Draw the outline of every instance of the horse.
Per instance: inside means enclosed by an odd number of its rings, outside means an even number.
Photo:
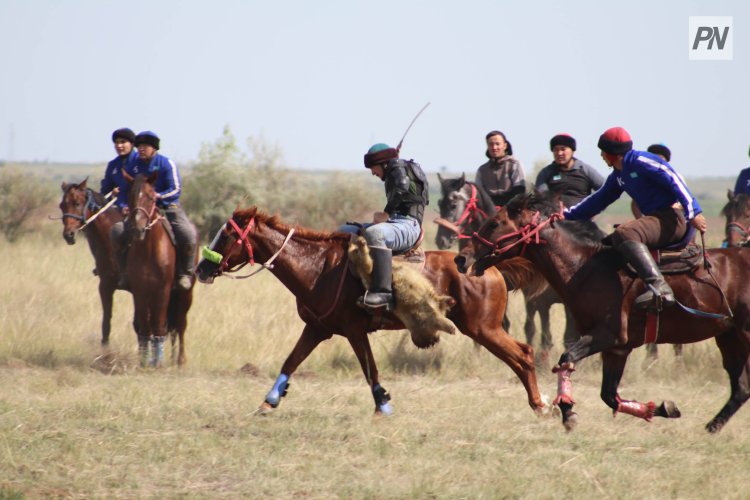
[[[127,259],[126,272],[133,297],[135,313],[134,326],[138,339],[140,366],[162,367],[163,363],[163,344],[167,334],[171,334],[172,359],[175,357],[175,341],[179,338],[178,366],[182,366],[186,361],[184,334],[187,326],[187,314],[192,303],[193,289],[184,290],[174,287],[176,256],[175,247],[167,230],[165,218],[159,213],[154,185],[158,172],[149,175],[139,174],[134,178],[125,173],[125,177],[131,184],[128,199],[130,211],[125,221],[126,230],[130,243]],[[151,356],[149,360],[149,342],[151,346]]]
[[[520,255],[532,263],[558,292],[571,310],[582,332],[582,338],[563,353],[554,369],[558,376],[558,394],[556,399],[566,429],[571,430],[578,420],[573,408],[571,375],[577,361],[601,352],[603,366],[601,398],[613,411],[629,414],[649,421],[654,417],[677,418],[681,414],[674,403],[665,400],[658,408],[653,402],[643,403],[621,399],[618,388],[629,353],[645,342],[646,334],[653,335],[655,329],[647,328],[649,323],[656,326],[656,343],[692,343],[714,337],[730,380],[731,397],[705,428],[712,433],[718,432],[750,396],[750,290],[746,285],[750,279],[750,249],[711,249],[704,254],[704,266],[696,266],[684,273],[665,276],[680,303],[656,313],[633,307],[633,299],[645,290],[644,283],[626,268],[624,260],[614,248],[607,247],[600,241],[585,240],[576,236],[575,222],[563,221],[559,209],[542,196],[532,193],[515,199],[480,228],[472,245],[466,247],[455,260],[459,270],[466,273],[471,267],[477,275],[500,261]]]
[[[94,274],[99,277],[99,294],[102,306],[101,337],[101,346],[108,347],[111,328],[111,321],[113,306],[113,297],[118,280],[118,271],[114,260],[112,243],[110,237],[111,226],[123,219],[121,212],[114,208],[104,208],[107,204],[103,195],[87,187],[88,178],[77,184],[62,183],[61,187],[63,194],[59,207],[62,213],[63,231],[63,237],[69,245],[75,244],[77,232],[81,231],[85,234],[92,254],[95,260]]]
[[[727,194],[728,202],[721,210],[721,215],[725,216],[726,220],[725,230],[727,247],[740,247],[750,245],[750,196],[743,194],[734,195],[730,189]]]
[[[459,252],[463,249],[471,238],[485,220],[495,214],[497,208],[485,191],[472,182],[466,181],[465,174],[458,178],[445,179],[438,175],[441,186],[441,197],[439,201],[440,217],[434,220],[438,227],[435,239],[436,246],[442,250],[448,250],[457,240]],[[550,310],[553,304],[562,303],[562,298],[548,285],[532,293],[529,287],[521,288],[524,295],[526,315],[524,326],[525,339],[528,344],[533,345],[537,332],[535,318],[539,314],[541,329],[540,351],[538,356],[540,364],[546,364],[552,347],[552,338],[550,326]],[[566,342],[579,337],[568,309],[565,308],[566,318],[564,336]],[[510,325],[506,315],[503,325],[505,329],[509,330]]]
[[[380,384],[378,370],[368,339],[368,333],[385,329],[403,329],[404,325],[389,313],[377,319],[355,304],[364,291],[361,280],[350,272],[348,253],[350,234],[323,232],[285,225],[278,216],[270,216],[254,207],[242,210],[236,210],[215,236],[209,247],[205,247],[196,271],[199,281],[209,284],[217,277],[258,261],[267,261],[258,270],[269,269],[296,298],[298,314],[305,324],[299,339],[281,367],[280,374],[258,410],[264,414],[273,411],[287,391],[289,379],[299,366],[321,342],[337,334],[346,338],[354,351],[374,398],[376,415],[390,415],[393,410],[389,402],[390,396]],[[538,391],[532,347],[515,340],[503,330],[500,319],[506,306],[507,294],[504,281],[498,270],[493,270],[480,279],[460,275],[453,264],[454,252],[426,251],[424,273],[440,295],[450,295],[456,303],[447,315],[463,334],[473,339],[510,367],[521,381],[526,391],[529,405],[539,415],[547,408]]]

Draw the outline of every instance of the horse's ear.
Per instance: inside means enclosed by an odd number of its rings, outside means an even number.
[[[158,171],[153,171],[155,172],[151,173],[147,179],[147,183],[154,185],[156,183],[158,176]]]
[[[728,200],[731,201],[733,200],[733,194],[734,196],[733,190],[729,189],[728,188],[727,194]]]
[[[68,189],[70,185],[67,183],[63,181],[61,185],[61,188],[63,192],[66,192]]]
[[[85,190],[87,187],[88,176],[82,182],[78,184],[78,188]]]
[[[440,183],[443,184],[444,182],[444,180],[440,174],[441,173],[437,173],[437,177]]]
[[[123,168],[122,167],[121,171],[123,178],[130,184],[132,184],[134,180],[134,178]]]
[[[462,173],[462,175],[459,181],[459,188],[463,187],[464,186],[466,181],[465,174],[466,173]]]

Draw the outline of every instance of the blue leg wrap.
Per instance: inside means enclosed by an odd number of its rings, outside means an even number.
[[[142,336],[138,336],[138,348],[140,367],[144,368],[148,365],[149,347],[149,342],[148,337]]]
[[[267,395],[265,401],[274,408],[276,408],[280,402],[281,398],[287,394],[287,390],[289,385],[289,377],[283,373],[278,376],[274,385]]]
[[[391,398],[389,394],[386,391],[380,384],[376,384],[376,385],[372,387],[372,392],[375,402],[377,411],[386,416],[389,416],[393,414],[393,410],[389,402]]]

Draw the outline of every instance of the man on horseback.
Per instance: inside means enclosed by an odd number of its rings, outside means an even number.
[[[550,141],[550,149],[553,154],[553,162],[541,170],[537,176],[535,183],[536,189],[541,192],[549,191],[560,195],[565,207],[573,206],[603,185],[605,179],[595,169],[574,156],[576,149],[576,139],[567,134],[556,134]]]
[[[487,148],[485,154],[490,160],[478,168],[475,180],[475,184],[489,194],[496,206],[503,206],[516,195],[525,192],[525,177],[523,167],[520,161],[513,156],[512,146],[507,140],[503,132],[495,130],[486,134],[486,142]]]
[[[108,163],[103,179],[101,180],[100,189],[101,194],[106,195],[111,192],[116,188],[120,189],[116,195],[116,205],[122,212],[127,206],[129,184],[122,174],[123,170],[131,174],[134,165],[138,158],[138,154],[134,147],[135,138],[135,134],[130,128],[121,128],[116,130],[112,134],[112,140],[116,152],[118,156]]]
[[[601,188],[576,205],[564,211],[565,218],[572,220],[587,220],[599,213],[619,198],[624,190],[634,199],[644,216],[618,226],[611,237],[613,245],[634,268],[641,279],[647,284],[649,289],[635,299],[636,306],[644,308],[663,305],[668,306],[674,305],[675,299],[671,288],[664,279],[648,248],[660,248],[680,242],[687,233],[687,222],[702,232],[706,232],[707,224],[698,201],[693,197],[684,180],[667,161],[652,153],[632,149],[633,144],[629,133],[621,127],[614,127],[605,131],[600,137],[598,144],[605,163],[614,169]]]
[[[339,229],[344,232],[357,233],[363,228],[373,262],[372,280],[370,288],[362,298],[361,304],[364,308],[377,310],[383,308],[388,311],[393,310],[394,304],[392,290],[392,251],[403,252],[413,247],[419,240],[425,205],[428,204],[428,182],[419,164],[411,160],[400,159],[398,150],[383,143],[379,143],[372,146],[364,156],[364,166],[384,182],[387,202],[383,212],[375,212],[373,223],[361,224],[347,223]]]
[[[735,186],[734,191],[734,195],[743,194],[750,195],[750,167],[740,170]]]
[[[153,131],[144,131],[135,136],[134,142],[138,152],[138,158],[128,175],[134,176],[138,174],[148,175],[158,171],[155,187],[157,194],[157,206],[163,211],[173,230],[175,238],[177,259],[176,272],[176,282],[178,289],[189,290],[192,284],[197,235],[194,228],[179,203],[179,199],[182,187],[180,175],[176,165],[173,161],[157,152],[160,146],[160,139]],[[124,279],[127,256],[127,244],[124,240],[124,221],[114,225],[112,229],[112,236],[115,246],[118,264],[122,277],[118,287],[127,287]]]

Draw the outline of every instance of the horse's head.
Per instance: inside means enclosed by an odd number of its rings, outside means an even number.
[[[460,227],[456,225],[461,215],[465,209],[470,195],[470,189],[468,194],[463,191],[466,184],[464,175],[456,179],[443,179],[438,173],[438,179],[441,185],[441,197],[438,203],[440,211],[440,218],[435,220],[438,226],[435,242],[439,249],[449,249],[460,233]]]
[[[70,184],[63,182],[61,186],[63,193],[62,199],[59,206],[62,212],[63,232],[63,236],[66,242],[70,245],[74,244],[76,239],[76,235],[83,225],[86,218],[85,212],[90,201],[91,193],[87,188],[87,177],[84,181],[78,184]]]
[[[725,229],[727,242],[728,247],[737,247],[745,245],[750,241],[750,196],[743,194],[734,195],[730,189],[727,194],[728,196],[728,202],[724,207],[720,213],[726,217],[726,225]]]
[[[203,248],[201,259],[196,268],[196,275],[201,282],[209,284],[213,282],[214,278],[227,271],[237,270],[248,263],[254,264],[253,250],[248,237],[252,232],[255,226],[256,206],[246,210],[236,210],[224,226],[218,230],[210,245]]]
[[[123,171],[124,176],[131,185],[128,198],[129,214],[126,220],[126,228],[135,240],[144,240],[148,231],[159,216],[157,205],[157,193],[154,186],[159,172],[155,172],[146,177],[144,174],[139,174],[134,178]]]
[[[545,225],[561,218],[559,207],[555,209],[554,199],[539,193],[528,193],[516,197],[492,217],[486,220],[472,238],[472,242],[464,248],[454,260],[460,272],[465,273],[473,266],[475,275],[481,276],[487,268],[492,267],[500,261],[523,255],[527,244],[540,242],[539,234]]]

